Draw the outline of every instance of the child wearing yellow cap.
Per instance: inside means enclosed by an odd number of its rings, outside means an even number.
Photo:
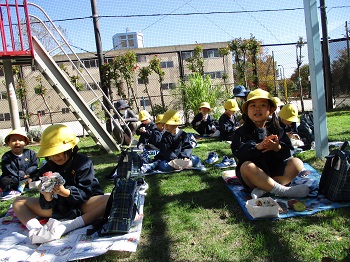
[[[215,122],[213,117],[209,114],[211,110],[210,104],[207,102],[202,102],[199,107],[199,112],[194,118],[191,123],[193,129],[197,131],[200,136],[209,136],[213,134],[214,134],[217,129],[215,125]]]
[[[0,178],[0,186],[2,190],[1,200],[8,200],[20,195],[23,191],[24,187],[35,178],[37,174],[38,164],[38,160],[36,154],[33,150],[24,147],[29,144],[29,139],[25,131],[19,129],[15,129],[10,132],[5,138],[5,144],[12,149],[5,153],[2,157],[1,168],[2,166],[2,174]]]
[[[165,132],[164,125],[165,124],[161,122],[164,116],[164,114],[158,114],[155,121],[156,127],[157,128],[153,129],[152,133],[149,139],[149,145],[150,149],[157,150],[159,150],[162,137]]]
[[[220,140],[221,141],[230,141],[232,140],[232,136],[235,130],[239,127],[239,123],[238,122],[235,114],[239,109],[237,102],[235,99],[229,99],[224,103],[224,107],[225,111],[221,116],[219,119]]]
[[[32,244],[39,244],[59,239],[64,235],[75,229],[89,225],[94,221],[103,217],[109,196],[104,194],[101,186],[98,180],[95,176],[94,167],[92,161],[85,155],[78,153],[78,145],[79,139],[71,129],[64,125],[60,124],[55,124],[46,128],[42,134],[40,148],[37,154],[39,158],[44,156],[47,160],[46,164],[39,169],[39,176],[53,178],[54,174],[62,178],[60,183],[56,183],[48,188],[41,187],[39,197],[25,197],[17,198],[13,204],[13,208],[16,215],[21,222],[28,230],[29,239]],[[43,227],[39,222],[38,217],[45,218],[49,218],[48,222]]]
[[[137,129],[136,130],[136,135],[140,135],[139,140],[137,146],[138,149],[142,149],[143,150],[144,148],[148,149],[149,140],[153,131],[157,128],[155,124],[152,120],[152,118],[149,113],[145,110],[141,110],[139,113],[139,117],[138,119],[141,123]]]
[[[244,123],[240,128],[236,130],[232,140],[231,149],[233,154],[238,160],[238,164],[236,170],[236,174],[245,188],[252,191],[251,195],[254,199],[260,197],[268,192],[281,197],[305,197],[309,194],[309,189],[307,185],[303,184],[291,187],[287,186],[299,173],[303,171],[303,162],[299,159],[291,156],[291,150],[294,149],[289,138],[279,124],[277,116],[274,112],[276,109],[276,105],[272,97],[268,92],[261,89],[257,89],[250,92],[245,103],[242,106],[243,113],[247,115]],[[272,119],[268,121],[270,115],[272,115]]]
[[[298,133],[297,126],[299,122],[299,118],[298,115],[299,113],[297,107],[293,104],[285,104],[281,109],[278,115],[279,115],[279,119],[281,127],[283,128],[290,139],[294,147],[302,147],[304,146],[304,142],[300,137]]]
[[[196,142],[192,135],[180,129],[179,126],[183,124],[179,113],[177,110],[169,109],[165,113],[161,121],[164,125],[166,131],[163,135],[160,145],[160,151],[155,157],[156,160],[160,160],[158,167],[160,171],[166,172],[170,172],[176,170],[180,170],[194,167],[198,167],[203,166],[198,156],[193,155],[192,152],[193,148],[196,146]]]

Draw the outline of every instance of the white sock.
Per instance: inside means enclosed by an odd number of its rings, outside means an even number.
[[[276,182],[273,188],[270,192],[275,195],[282,197],[306,197],[309,193],[309,188],[306,184],[302,184],[290,187],[287,187],[280,184]]]
[[[68,233],[69,232],[82,227],[85,226],[84,219],[83,221],[82,216],[80,216],[73,219],[71,220],[61,221],[61,224],[65,226],[66,228],[63,234],[63,235]]]
[[[33,229],[37,229],[42,228],[42,226],[39,221],[38,219],[34,218],[31,219],[27,222],[25,226],[26,226],[26,227],[29,231]]]
[[[253,189],[251,193],[251,195],[252,199],[256,199],[261,197],[262,196],[266,193],[268,192],[261,189],[256,187],[256,188]]]

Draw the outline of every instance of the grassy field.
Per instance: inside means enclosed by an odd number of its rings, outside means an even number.
[[[266,261],[350,261],[350,213],[348,208],[324,211],[308,217],[300,217],[270,221],[251,221],[247,219],[234,197],[225,186],[221,178],[221,170],[208,165],[207,172],[198,172],[186,171],[174,174],[165,174],[147,177],[146,180],[150,186],[147,192],[144,212],[145,214],[141,239],[136,253],[122,253],[112,252],[87,261]],[[110,192],[113,186],[111,181],[107,181],[103,176],[109,173],[118,160],[118,154],[107,154],[96,146],[90,138],[82,138],[79,144],[82,153],[86,154],[93,160],[97,176],[106,192]],[[327,118],[329,141],[341,141],[350,140],[350,115],[347,110],[328,113]],[[229,143],[210,140],[199,140],[199,146],[194,151],[204,162],[209,151],[216,151],[221,159],[224,155],[231,155]],[[315,157],[315,150],[297,155],[320,171],[325,161]],[[11,202],[0,202],[1,213],[3,217]],[[1,154],[6,151],[8,147],[0,147]],[[29,196],[36,193],[26,192]],[[33,145],[32,149],[37,150]]]

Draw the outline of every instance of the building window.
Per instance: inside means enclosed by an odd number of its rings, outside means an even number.
[[[68,114],[70,110],[68,109],[70,108],[62,108],[62,114]]]
[[[99,89],[99,85],[98,84],[100,83],[97,83],[97,84],[93,82],[91,83],[86,84],[85,89],[86,90],[98,90]]]
[[[141,84],[145,84],[145,80],[144,80],[140,78],[138,78],[138,84],[143,85]]]
[[[170,68],[174,67],[174,62],[172,61],[164,61],[166,62],[161,62],[160,64],[161,68]]]
[[[150,106],[151,105],[151,101],[148,99],[146,99],[142,100],[141,98],[140,102],[140,106]]]
[[[140,62],[138,63],[143,62],[147,62],[147,56],[145,55],[137,55],[137,62]]]
[[[86,68],[98,67],[98,64],[96,59],[91,59],[93,60],[84,60],[83,63]]]
[[[104,63],[112,63],[113,62],[113,58],[105,58],[104,61]]]
[[[6,100],[4,99],[6,99],[7,101],[8,97],[7,91],[2,91],[0,94],[0,99]]]
[[[164,90],[168,90],[174,88],[175,88],[176,84],[175,86],[175,83],[164,83],[161,85],[161,89]]]
[[[120,36],[120,45],[124,48],[128,47],[127,46],[126,36],[124,35],[125,36]]]
[[[218,51],[218,49],[206,49],[204,50],[203,51],[203,58],[211,58],[220,57]]]
[[[45,110],[41,110],[36,112],[38,113],[36,114],[43,116],[45,115]]]
[[[5,113],[4,115],[5,121],[9,121],[11,119],[10,114],[11,113]]]
[[[185,60],[186,60],[192,57],[193,55],[193,51],[184,51],[186,52],[181,52],[182,59]]]
[[[214,72],[205,72],[205,75],[209,75],[211,79],[221,79],[223,75],[224,72],[222,71],[216,71]]]
[[[78,61],[73,61],[74,66],[73,64],[72,66],[72,70],[76,70],[76,68],[79,69],[80,67],[80,62]]]

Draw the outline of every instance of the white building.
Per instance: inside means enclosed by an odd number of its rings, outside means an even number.
[[[115,34],[112,38],[113,42],[113,49],[116,50],[124,49],[139,48],[143,48],[144,46],[144,41],[143,34],[138,32],[131,32],[127,31],[128,32]]]

